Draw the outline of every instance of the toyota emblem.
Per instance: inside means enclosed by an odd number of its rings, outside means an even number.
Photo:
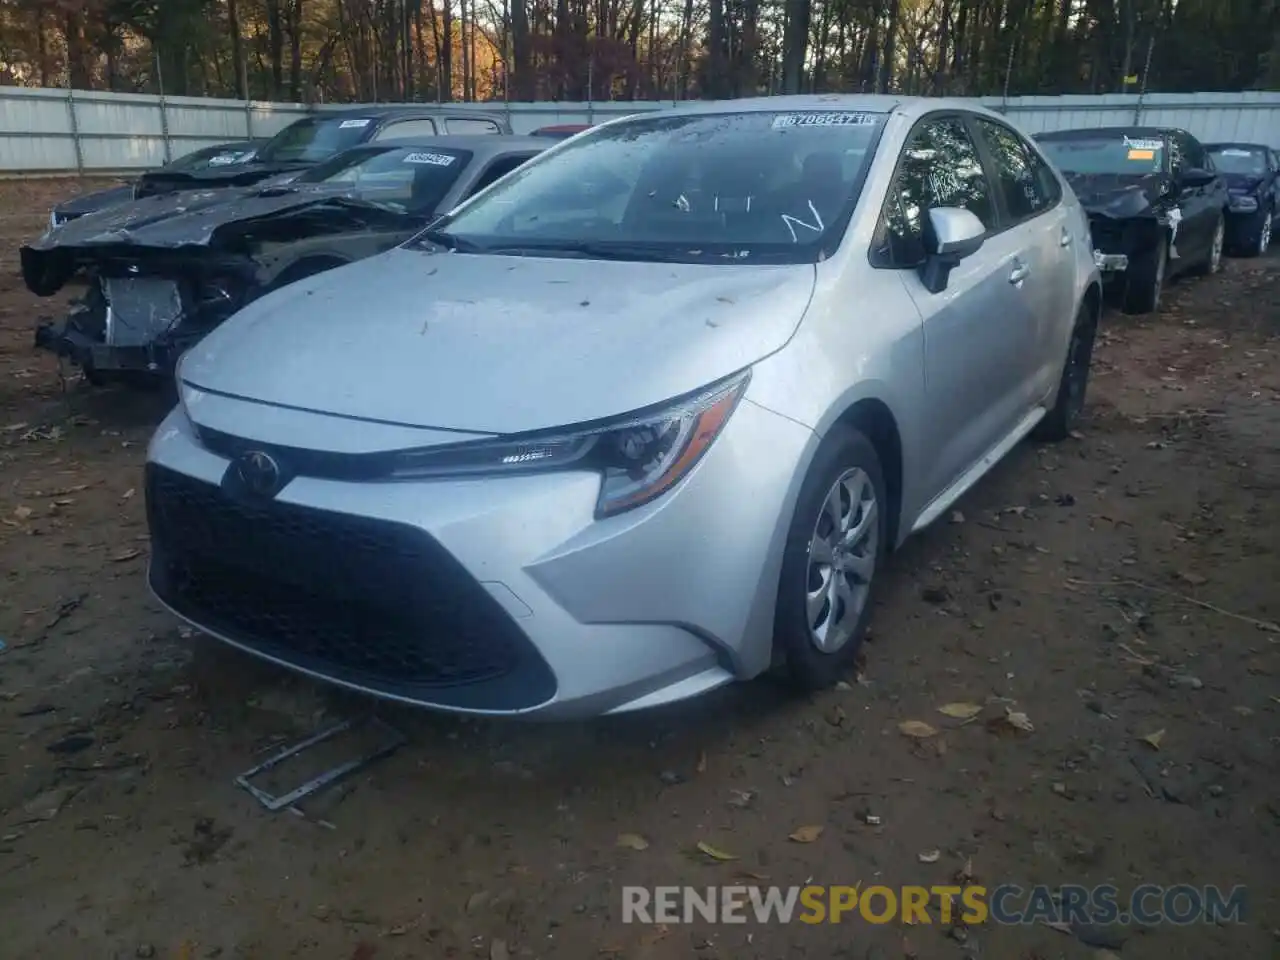
[[[265,452],[256,450],[244,453],[236,461],[236,474],[245,489],[258,496],[267,497],[273,496],[278,490],[281,478],[280,466],[272,456]]]

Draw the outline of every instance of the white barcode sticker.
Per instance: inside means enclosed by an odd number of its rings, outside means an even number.
[[[368,125],[370,122],[370,118],[361,118],[357,119],[350,119],[341,121],[340,125],[340,129],[357,128],[362,128]]]
[[[877,121],[877,115],[857,112],[807,112],[803,113],[782,114],[775,117],[772,123],[772,129],[780,129],[798,127],[863,126],[873,126]]]
[[[403,158],[402,162],[414,164],[424,164],[440,166],[448,166],[454,163],[457,158],[454,156],[435,153],[416,152],[408,154]]]
[[[1126,146],[1132,149],[1143,150],[1162,150],[1164,146],[1164,142],[1160,139],[1151,139],[1131,138],[1126,135],[1123,139]]]

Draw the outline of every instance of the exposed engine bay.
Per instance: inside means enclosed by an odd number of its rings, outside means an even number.
[[[123,228],[111,236],[100,234],[81,243],[59,243],[42,250],[25,246],[21,252],[23,274],[27,287],[40,296],[52,296],[73,280],[84,279],[85,289],[62,321],[42,324],[36,330],[36,347],[51,351],[80,367],[91,382],[119,378],[170,377],[181,353],[253,299],[299,279],[390,248],[415,233],[425,218],[352,198],[331,196],[252,219],[233,219],[210,230],[201,242],[192,243],[190,230],[172,231],[172,240],[140,225],[136,233]]]

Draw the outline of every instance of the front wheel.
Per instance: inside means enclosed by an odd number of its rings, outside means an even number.
[[[1167,266],[1168,252],[1168,240],[1163,234],[1156,240],[1151,249],[1131,257],[1126,271],[1125,290],[1122,305],[1123,312],[1132,316],[1156,312],[1159,308]]]
[[[873,444],[859,431],[839,425],[826,436],[802,487],[786,542],[775,620],[775,646],[791,681],[802,690],[818,690],[835,684],[853,665],[870,620],[875,579],[886,550],[888,504],[880,461]]]
[[[1225,215],[1219,211],[1214,227],[1209,248],[1204,260],[1197,264],[1194,273],[1201,276],[1214,275],[1220,271],[1225,240]]]
[[[1083,409],[1090,371],[1099,313],[1086,303],[1081,308],[1074,325],[1054,405],[1036,427],[1033,435],[1035,439],[1050,442],[1061,441],[1070,435]]]

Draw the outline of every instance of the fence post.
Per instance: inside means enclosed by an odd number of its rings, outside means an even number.
[[[166,165],[172,162],[172,154],[169,129],[167,118],[166,99],[162,93],[159,102],[160,115],[164,152],[164,160]]]
[[[84,163],[83,150],[78,127],[78,121],[74,99],[74,90],[68,86],[66,100],[70,129],[75,156],[77,175],[84,176]]]
[[[252,100],[247,98],[244,102],[246,140],[253,140]]]

